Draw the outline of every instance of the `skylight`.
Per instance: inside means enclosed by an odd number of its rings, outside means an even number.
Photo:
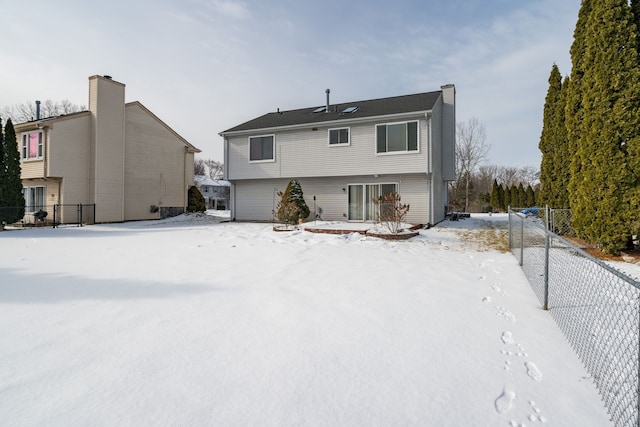
[[[359,107],[355,106],[351,106],[343,110],[342,113],[353,113],[357,111]]]
[[[314,110],[313,109],[313,113],[318,113],[326,111],[326,106],[322,106],[324,107],[320,107]]]

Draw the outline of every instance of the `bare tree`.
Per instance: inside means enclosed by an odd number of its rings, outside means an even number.
[[[224,175],[224,166],[222,162],[220,162],[213,160],[210,159],[205,161],[205,164],[208,166],[209,170],[209,175],[211,178],[216,180],[223,179]]]
[[[61,101],[53,101],[49,99],[41,103],[40,108],[40,117],[43,118],[55,117],[82,111],[86,110],[86,107],[77,105],[66,99]],[[36,106],[35,102],[28,101],[27,103],[19,104],[12,106],[7,106],[2,109],[1,116],[5,118],[11,118],[14,123],[21,123],[34,120],[37,118]]]
[[[465,194],[465,211],[468,211],[469,203],[469,193],[470,183],[472,176],[478,167],[486,158],[491,146],[486,143],[486,134],[484,126],[475,118],[471,118],[466,122],[457,124],[456,159],[457,166],[456,175],[456,187],[460,189],[460,184],[464,182]]]
[[[223,163],[210,159],[202,160],[204,159],[196,159],[194,162],[194,174],[197,175],[208,176],[212,179],[217,180],[222,179],[224,175],[224,167]]]
[[[204,160],[200,159],[196,159],[194,162],[194,175],[197,175],[202,176],[206,175],[206,168]]]

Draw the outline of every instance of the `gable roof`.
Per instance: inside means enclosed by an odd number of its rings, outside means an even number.
[[[164,127],[177,138],[186,146],[189,151],[200,154],[201,150],[197,148],[180,135],[152,112],[141,103],[138,101],[134,101],[132,102],[125,103],[125,109],[131,107],[136,106],[140,108],[157,122]]]
[[[223,135],[229,133],[310,124],[346,120],[416,112],[425,112],[431,110],[443,91],[436,91],[416,94],[343,103],[330,105],[330,112],[313,112],[316,110],[321,109],[325,106],[317,106],[287,111],[281,111],[269,113],[231,128],[219,134]],[[358,107],[354,112],[343,112],[350,107]]]

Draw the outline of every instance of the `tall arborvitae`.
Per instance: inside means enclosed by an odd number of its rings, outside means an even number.
[[[630,5],[632,13],[633,21],[637,30],[640,29],[640,1],[638,0],[631,0]],[[636,42],[639,46],[640,45],[639,40],[640,42],[640,31],[637,31],[636,38]]]
[[[640,71],[636,46],[636,34],[630,7],[626,0],[591,0],[591,12],[588,16],[585,37],[586,44],[582,64],[584,71],[582,78],[582,124],[579,128],[579,136],[575,153],[579,163],[579,174],[572,170],[572,213],[576,230],[579,236],[591,242],[598,243],[605,252],[614,253],[625,247],[633,225],[638,219],[638,202],[637,191],[639,180],[636,175],[640,161],[635,154],[640,154],[640,114]]]
[[[502,209],[503,201],[501,200],[500,187],[498,184],[496,179],[494,179],[494,180],[490,197],[490,204],[493,208],[494,210],[498,210]]]
[[[577,153],[577,149],[581,134],[583,122],[583,77],[586,69],[584,56],[586,47],[587,29],[587,23],[591,10],[591,2],[597,0],[582,0],[577,22],[574,31],[574,39],[570,51],[572,67],[567,90],[565,108],[568,151],[572,153],[569,162],[570,181],[568,187],[570,206],[573,210],[580,196],[577,187],[581,177],[581,160]],[[574,227],[580,228],[582,219],[574,217]]]
[[[553,208],[568,209],[570,206],[569,191],[569,183],[571,175],[571,164],[573,153],[570,149],[566,125],[566,108],[568,89],[570,80],[567,76],[562,83],[561,93],[557,108],[555,128],[556,128],[555,160],[555,165],[557,169],[555,175],[556,181],[553,203]]]
[[[561,92],[562,90],[562,77],[556,64],[554,64],[551,70],[549,80],[549,86],[545,101],[543,116],[543,126],[539,144],[539,148],[542,154],[542,158],[540,170],[540,179],[541,183],[540,198],[541,204],[557,208],[563,207],[556,205],[557,194],[559,191],[559,181],[558,176],[560,172],[561,164],[561,159],[559,159],[558,140],[565,138],[566,134],[564,130],[564,114],[560,115]]]
[[[3,151],[5,175],[2,180],[2,198],[0,204],[12,209],[0,209],[0,220],[10,224],[18,221],[24,217],[24,198],[22,190],[20,156],[15,131],[11,119],[8,119],[5,128],[3,144]]]
[[[531,186],[532,185],[528,185],[525,191],[526,205],[526,206],[531,207],[537,206],[537,200],[535,192]]]

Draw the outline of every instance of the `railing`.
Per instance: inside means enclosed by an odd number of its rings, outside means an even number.
[[[95,223],[95,204],[56,204],[54,205],[45,205],[12,207],[0,207],[0,218],[13,218],[13,221],[4,221],[10,223],[5,225],[10,225],[22,227],[45,226],[75,225],[79,226]]]
[[[549,215],[529,216],[509,210],[509,236],[510,248],[520,264],[542,306],[549,311],[593,379],[616,426],[638,426],[640,422],[640,303],[640,283],[635,279],[626,275],[592,256],[563,238],[545,228],[545,223],[550,224]]]

